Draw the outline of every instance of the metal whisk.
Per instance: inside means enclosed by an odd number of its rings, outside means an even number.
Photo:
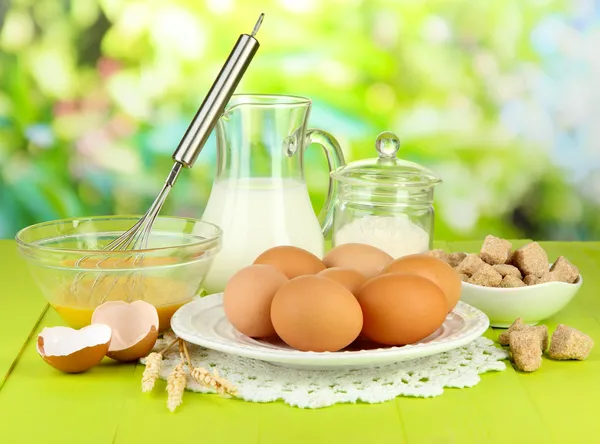
[[[255,37],[264,19],[264,14],[260,14],[251,34],[241,34],[204,100],[190,124],[173,155],[174,164],[159,194],[143,216],[128,230],[104,247],[102,251],[133,250],[146,249],[153,225],[178,177],[183,167],[188,168],[192,167],[236,88],[260,45]],[[91,288],[91,293],[105,276],[100,275],[95,280]],[[86,273],[79,273],[76,277],[73,285],[77,285]],[[85,256],[76,261],[75,265],[79,266],[90,256]],[[96,263],[97,268],[109,257],[105,257]],[[140,260],[141,255],[134,255],[133,264]],[[102,301],[106,300],[107,294]]]

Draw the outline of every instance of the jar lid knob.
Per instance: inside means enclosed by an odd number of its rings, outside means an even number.
[[[378,135],[376,142],[376,148],[379,154],[379,158],[395,158],[398,151],[400,147],[400,140],[394,133],[390,132],[383,132]]]

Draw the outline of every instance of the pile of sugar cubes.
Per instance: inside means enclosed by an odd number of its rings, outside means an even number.
[[[552,335],[549,349],[548,329],[546,325],[530,326],[524,324],[522,319],[518,318],[508,329],[499,335],[498,342],[502,345],[509,346],[511,358],[518,369],[525,372],[531,372],[539,369],[542,364],[542,357],[544,353],[552,360],[585,360],[589,355],[594,345],[592,338],[576,329],[560,323]]]
[[[452,253],[448,254],[442,250],[433,250],[427,253],[448,262],[459,274],[462,280],[475,285],[490,287],[512,288],[551,282],[558,282],[575,283],[579,278],[579,270],[563,256],[558,257],[550,268],[547,252],[536,242],[531,242],[513,251],[511,242],[488,234],[485,240],[479,254]]]

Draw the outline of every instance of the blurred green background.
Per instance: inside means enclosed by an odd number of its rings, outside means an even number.
[[[300,94],[314,99],[310,125],[331,132],[341,143],[348,161],[375,156],[374,141],[379,131],[395,131],[402,140],[401,156],[432,168],[445,182],[436,189],[436,238],[445,239],[481,238],[487,234],[540,239],[600,239],[600,2],[591,0],[444,0],[416,1],[316,0],[267,0],[262,2],[235,0],[134,1],[126,0],[0,0],[0,237],[9,238],[27,224],[58,218],[100,214],[141,213],[152,202],[171,165],[171,154],[241,31],[249,33],[260,11],[267,15],[259,36],[261,47],[237,92]],[[214,136],[205,148],[195,168],[181,175],[163,213],[201,217],[212,184],[215,156]],[[307,179],[316,211],[323,200],[327,179],[325,158],[315,146],[307,156]]]

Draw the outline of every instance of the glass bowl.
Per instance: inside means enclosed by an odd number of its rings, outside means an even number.
[[[214,224],[193,219],[160,216],[155,221],[146,249],[123,251],[101,251],[104,247],[136,223],[140,216],[100,216],[85,218],[64,219],[32,225],[18,232],[16,236],[19,251],[26,261],[34,279],[49,303],[70,327],[79,328],[89,325],[94,308],[107,301],[126,301],[143,300],[154,305],[158,310],[161,332],[170,327],[170,319],[176,310],[197,295],[216,255],[221,249],[222,230]]]

